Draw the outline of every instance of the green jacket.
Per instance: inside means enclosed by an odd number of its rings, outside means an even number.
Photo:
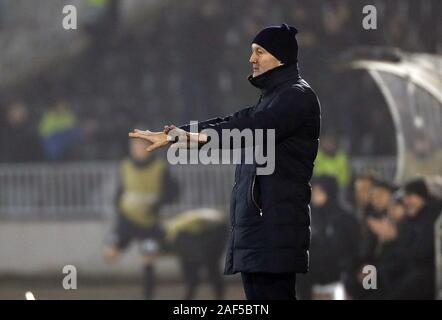
[[[351,171],[347,155],[343,151],[338,151],[334,156],[327,155],[324,151],[320,150],[319,151],[315,162],[314,173],[315,176],[324,175],[329,175],[335,177],[341,187],[347,186],[349,182]]]

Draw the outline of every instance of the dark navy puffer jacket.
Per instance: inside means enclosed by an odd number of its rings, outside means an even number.
[[[257,272],[280,273],[289,272],[304,273],[308,271],[308,254],[310,239],[310,206],[311,190],[310,181],[318,149],[320,128],[320,105],[316,95],[307,83],[299,75],[296,66],[280,66],[256,77],[248,77],[251,84],[260,89],[262,94],[257,104],[226,117],[212,119],[199,123],[199,130],[210,128],[215,130],[221,135],[222,129],[274,129],[276,138],[275,153],[275,171],[269,175],[256,175],[257,164],[239,164],[236,168],[234,185],[231,197],[231,232],[228,246],[224,274],[231,274],[242,272]]]

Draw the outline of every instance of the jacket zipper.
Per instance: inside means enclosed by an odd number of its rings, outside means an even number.
[[[263,214],[262,208],[260,208],[256,201],[254,197],[254,189],[256,177],[256,175],[254,175],[253,182],[252,181],[251,197],[254,204],[259,210],[260,214],[261,217]]]
[[[235,224],[235,214],[234,210],[235,212],[236,203],[236,199],[233,199],[234,202],[235,200],[235,204],[233,208],[231,209],[233,210],[231,218],[231,231],[233,232]],[[232,195],[230,196],[234,196],[233,191],[235,188],[237,184],[237,182],[235,179],[234,184],[232,188]]]

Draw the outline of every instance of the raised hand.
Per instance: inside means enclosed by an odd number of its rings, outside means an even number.
[[[129,133],[129,137],[133,138],[137,138],[145,140],[151,143],[146,149],[148,151],[153,151],[164,146],[168,144],[168,135],[164,132],[152,132],[148,130],[142,131],[144,130],[134,129],[134,131]]]
[[[179,128],[174,125],[167,125],[165,126],[164,127],[164,133],[168,134],[170,138],[170,140],[174,141],[174,142],[171,147],[174,148],[181,148],[185,149],[198,147],[197,146],[197,139],[198,137],[184,130]]]

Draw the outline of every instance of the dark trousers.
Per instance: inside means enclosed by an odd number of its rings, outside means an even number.
[[[244,290],[247,300],[296,300],[296,273],[282,273],[278,274],[264,273],[245,273],[241,273]]]

